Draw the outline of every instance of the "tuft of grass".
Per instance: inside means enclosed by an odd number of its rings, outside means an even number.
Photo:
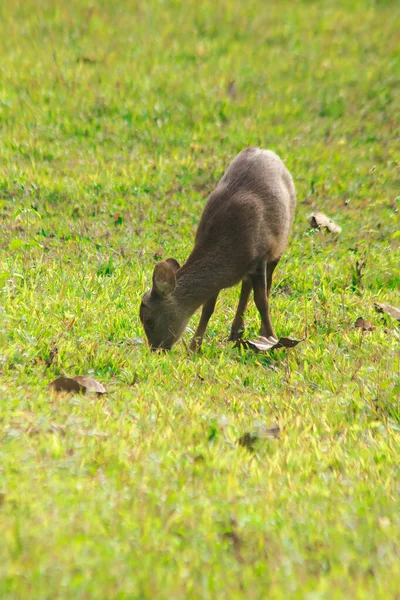
[[[398,322],[374,311],[374,301],[400,306],[398,155],[399,90],[398,4],[390,1],[319,2],[240,3],[236,0],[134,3],[126,1],[93,3],[25,0],[0,5],[0,84],[0,291],[1,295],[0,468],[0,596],[4,598],[396,598],[400,587],[399,455],[400,429],[400,366]],[[307,337],[296,349],[262,356],[232,349],[226,342],[239,291],[233,289],[222,292],[200,355],[189,357],[182,342],[167,355],[151,354],[143,343],[137,308],[157,260],[168,257],[187,258],[204,201],[235,154],[249,144],[272,148],[285,160],[297,186],[298,206],[291,243],[276,271],[271,314],[278,334]],[[46,386],[56,376],[94,376],[109,389],[104,397],[55,395]],[[309,229],[307,217],[316,209],[328,214],[343,228],[339,237]],[[252,304],[247,315],[248,335],[257,335],[258,316]],[[377,329],[364,334],[353,325],[359,316],[371,321]],[[258,430],[279,430],[279,436],[254,437]],[[250,451],[239,439],[253,440]]]

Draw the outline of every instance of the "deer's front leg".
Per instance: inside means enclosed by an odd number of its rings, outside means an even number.
[[[269,304],[266,287],[266,265],[264,260],[259,266],[256,272],[252,277],[252,282],[254,294],[254,300],[261,317],[261,321],[260,336],[267,337],[273,337],[278,339],[273,329],[270,318],[269,309]]]
[[[229,341],[238,341],[243,334],[244,330],[244,314],[248,301],[251,290],[252,284],[250,279],[243,279],[242,284],[241,291],[238,305],[236,313],[233,321],[229,338]]]
[[[206,329],[210,318],[214,311],[215,306],[218,294],[211,298],[204,303],[199,324],[192,340],[189,346],[189,350],[192,352],[196,352],[200,349],[204,335]]]

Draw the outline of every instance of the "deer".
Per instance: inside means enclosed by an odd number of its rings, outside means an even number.
[[[193,353],[200,350],[208,323],[214,311],[219,292],[241,282],[241,290],[237,308],[230,331],[229,341],[240,342],[244,331],[244,315],[251,291],[261,319],[260,335],[278,341],[270,320],[269,302],[273,273],[287,245],[294,217],[296,201],[296,193],[292,177],[282,161],[273,151],[250,147],[240,152],[231,163],[207,200],[196,232],[194,246],[187,260],[182,266],[173,257],[156,263],[152,277],[152,288],[143,295],[139,315],[151,350],[170,350],[183,334],[191,317],[198,308],[203,307],[199,323],[188,349]]]

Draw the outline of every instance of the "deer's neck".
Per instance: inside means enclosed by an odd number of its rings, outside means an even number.
[[[189,317],[205,302],[210,298],[218,293],[220,289],[218,278],[218,269],[205,262],[203,258],[197,257],[195,250],[189,257],[186,262],[177,273],[177,284],[174,293],[174,295],[179,304],[183,306]]]

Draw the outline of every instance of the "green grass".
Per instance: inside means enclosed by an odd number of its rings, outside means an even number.
[[[398,41],[400,9],[396,2],[366,0],[311,2],[167,1],[163,2],[14,0],[0,5],[0,283],[1,287],[0,476],[0,598],[160,598],[343,599],[398,598],[400,586],[400,432],[399,329],[396,320],[374,312],[374,301],[400,305],[399,182],[400,59]],[[239,290],[222,292],[200,356],[188,356],[182,342],[166,355],[152,354],[134,339],[143,335],[138,317],[140,297],[149,285],[157,258],[173,256],[182,261],[188,256],[204,201],[234,155],[249,144],[275,149],[292,172],[298,192],[298,206],[291,243],[276,272],[271,314],[278,334],[307,337],[297,348],[262,356],[232,349],[226,341]],[[89,374],[105,384],[109,392],[104,397],[53,395],[46,385],[60,375]],[[338,238],[309,230],[307,216],[315,209],[324,211],[344,229]],[[246,432],[278,424],[280,439],[259,439],[252,453],[236,443]],[[353,325],[359,315],[373,321],[376,331],[363,335]],[[252,302],[247,315],[248,336],[257,334],[258,316]],[[238,93],[227,93],[233,79]],[[359,278],[356,263],[366,262]]]

